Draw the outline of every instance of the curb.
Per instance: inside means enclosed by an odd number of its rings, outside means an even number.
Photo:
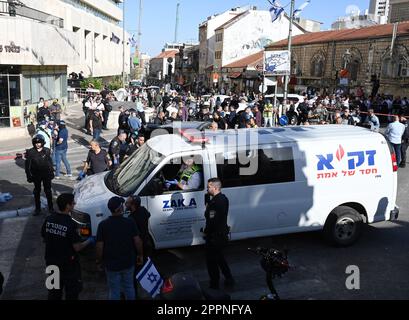
[[[0,161],[5,160],[13,160],[17,157],[14,155],[15,156],[11,155],[0,155]]]
[[[0,211],[0,220],[13,218],[24,217],[30,216],[35,210],[35,206],[34,205],[29,207],[23,208],[19,208],[14,210],[4,211]],[[41,205],[42,209],[48,208],[47,207],[47,202],[46,198],[42,197],[41,198]]]

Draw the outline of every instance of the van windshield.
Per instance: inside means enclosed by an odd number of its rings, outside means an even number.
[[[136,151],[133,155],[120,165],[117,169],[112,171],[106,176],[105,183],[108,189],[112,192],[120,196],[126,197],[132,195],[144,180],[161,161],[164,157],[164,156],[151,148],[146,144],[145,144]]]

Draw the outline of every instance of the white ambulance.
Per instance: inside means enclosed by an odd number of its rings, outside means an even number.
[[[351,245],[359,237],[363,224],[398,219],[399,210],[396,204],[397,188],[397,166],[395,154],[383,135],[360,127],[331,125],[321,126],[232,130],[208,133],[183,131],[179,134],[163,135],[151,139],[116,170],[89,177],[75,187],[76,210],[72,217],[79,224],[80,233],[84,236],[96,234],[98,224],[111,215],[106,204],[112,196],[140,195],[143,205],[151,212],[150,233],[156,248],[169,248],[203,244],[203,238],[200,230],[204,225],[205,197],[208,178],[219,177],[223,184],[222,192],[228,197],[230,204],[228,223],[231,228],[231,239],[235,240],[283,234],[322,230],[333,244],[341,246]],[[174,179],[181,167],[182,157],[193,157],[201,169],[202,185],[196,190],[166,190],[164,181]]]

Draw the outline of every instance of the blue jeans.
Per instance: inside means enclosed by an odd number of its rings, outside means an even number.
[[[401,144],[395,144],[391,143],[394,149],[396,155],[397,165],[399,166],[401,162],[402,158]]]
[[[60,176],[61,163],[61,159],[62,160],[66,169],[68,175],[69,174],[73,173],[71,171],[70,165],[67,158],[67,149],[64,150],[55,150],[56,169],[56,177]]]
[[[106,270],[107,279],[108,283],[109,291],[109,300],[120,300],[120,295],[122,291],[125,296],[126,300],[135,300],[135,294],[134,279],[133,281],[134,275],[134,267],[124,270],[115,272],[113,271]]]
[[[101,130],[99,129],[93,129],[93,139],[97,141],[99,140],[101,134]]]

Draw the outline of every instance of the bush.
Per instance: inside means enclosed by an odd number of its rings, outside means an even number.
[[[102,90],[103,88],[103,83],[102,79],[98,78],[88,78],[81,81],[81,87],[82,89],[86,89],[90,88],[90,87],[90,83],[92,85],[91,88],[97,89],[98,90]]]
[[[122,79],[122,78],[118,76],[114,78],[108,85],[109,90],[115,91],[121,88],[123,88]]]

